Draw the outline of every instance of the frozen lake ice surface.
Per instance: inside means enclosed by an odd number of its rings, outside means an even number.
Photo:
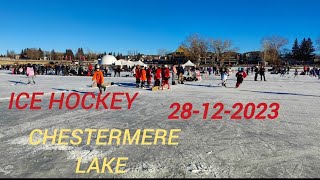
[[[105,77],[105,82],[114,82],[114,86],[107,87],[105,94],[109,92],[126,92],[130,94],[139,93],[129,110],[125,108],[121,110],[97,109],[86,110],[79,108],[72,110],[54,108],[50,110],[46,106],[50,100],[51,92],[58,94],[76,92],[82,95],[89,92],[97,93],[99,89],[89,87],[92,83],[91,77],[39,75],[35,79],[36,85],[26,85],[28,77],[21,75],[12,75],[7,71],[0,71],[0,177],[113,177],[117,178],[140,177],[152,177],[195,178],[199,177],[220,178],[311,178],[320,177],[320,115],[319,111],[320,91],[320,80],[314,77],[306,76],[293,77],[293,72],[283,77],[266,72],[266,81],[254,81],[254,75],[249,75],[244,81],[239,88],[235,88],[236,80],[234,73],[228,78],[227,87],[220,86],[220,76],[203,77],[203,81],[195,82],[187,82],[173,86],[168,90],[153,91],[135,88],[135,77]],[[77,146],[67,145],[29,145],[29,133],[35,129],[77,129],[91,128],[126,129],[134,130],[139,129],[181,129],[178,140],[180,144],[173,146],[160,144],[147,146],[139,145],[113,145],[99,146],[82,144]],[[270,104],[274,102],[280,104],[279,115],[275,120],[261,120],[251,119],[231,120],[230,115],[221,113],[222,120],[209,120],[215,111],[211,106],[218,102],[224,103],[225,109],[232,109],[233,104],[238,102],[246,104],[251,102],[255,104],[264,103]],[[128,157],[125,173],[121,174],[99,173],[75,174],[78,156],[83,158],[83,165],[89,165],[93,157]],[[8,109],[11,93],[19,94],[23,92],[29,93],[38,92],[44,92],[40,105],[43,105],[41,110],[17,110],[16,108]],[[188,102],[192,104],[194,109],[200,110],[199,114],[193,114],[188,120],[168,120],[168,116],[175,110],[169,106],[176,102],[183,104]],[[203,103],[210,103],[210,107],[207,120],[203,120]],[[26,99],[22,98],[20,104],[29,103]],[[121,102],[124,108],[126,102]]]

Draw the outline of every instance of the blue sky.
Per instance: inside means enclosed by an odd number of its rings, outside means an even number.
[[[124,53],[135,50],[145,54],[157,54],[157,49],[164,48],[174,51],[189,34],[197,33],[204,37],[227,39],[231,40],[240,52],[255,50],[261,50],[260,42],[263,37],[271,35],[279,35],[289,39],[288,49],[291,48],[295,38],[301,39],[309,36],[314,42],[320,35],[320,17],[319,10],[320,0],[292,0],[288,1],[282,0],[195,0],[191,1],[181,0],[98,0],[83,1],[75,0],[0,0],[0,54],[5,54],[7,50],[13,50],[19,54],[23,48],[40,48],[47,50],[65,51],[67,47],[75,51],[78,47],[82,47],[85,51],[104,52],[114,51]]]

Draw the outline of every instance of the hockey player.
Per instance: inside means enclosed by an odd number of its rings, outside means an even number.
[[[139,88],[140,84],[141,72],[140,67],[138,64],[135,69],[135,73],[136,83],[136,88]]]
[[[170,75],[170,71],[167,65],[165,65],[163,71],[163,75],[164,75],[162,79],[162,91],[165,85],[167,85],[169,90],[170,88],[169,81]]]
[[[226,83],[228,78],[228,72],[226,71],[224,71],[221,76],[221,82],[222,86],[226,87]]]
[[[237,73],[236,74],[237,79],[236,88],[238,88],[243,81],[243,79],[247,77],[247,75],[245,71],[244,72],[244,68],[239,68]]]
[[[149,89],[151,87],[152,75],[152,67],[151,64],[147,70],[146,69],[147,83]]]
[[[104,81],[104,77],[102,71],[100,71],[100,66],[98,65],[96,65],[95,69],[96,69],[93,75],[92,80],[93,81],[95,81],[97,85],[97,86],[99,89],[100,94],[102,94],[102,90],[103,88],[105,92],[106,89],[106,86],[103,85]]]
[[[160,81],[162,70],[161,71],[161,66],[157,66],[159,67],[156,69],[154,78],[155,82],[154,86],[160,86]]]
[[[141,79],[140,77],[141,81],[141,88],[145,89],[143,88],[145,88],[145,83],[147,79],[147,74],[144,66],[143,65],[140,74],[141,72]]]

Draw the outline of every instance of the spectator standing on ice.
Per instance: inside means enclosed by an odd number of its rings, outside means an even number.
[[[175,81],[177,74],[177,72],[176,65],[173,65],[172,70],[172,85],[176,85],[176,79]]]
[[[179,76],[179,81],[178,82],[182,84],[185,84],[183,83],[184,79],[183,74],[184,76],[184,70],[183,66],[179,65],[179,72],[178,70]]]
[[[294,78],[298,77],[298,71],[296,67],[294,74]]]
[[[257,81],[258,76],[259,72],[259,70],[258,66],[255,66],[254,69],[255,74],[254,81]]]
[[[119,65],[117,68],[118,77],[120,77],[121,69]]]
[[[201,81],[202,79],[200,71],[198,67],[195,69],[195,74],[198,81]]]
[[[213,68],[209,67],[208,68],[209,77],[211,75],[212,69]]]
[[[264,81],[266,81],[266,79],[265,79],[265,67],[261,65],[261,67],[260,67],[260,77],[261,77],[261,81],[262,81],[262,79],[264,79]],[[263,77],[263,78],[262,78]]]
[[[20,65],[19,72],[19,74],[23,74],[23,69]]]
[[[285,66],[281,67],[280,73],[280,77],[284,77],[285,73],[285,67],[283,67]]]
[[[92,75],[93,67],[91,64],[91,62],[88,67],[88,71],[87,76],[91,76]],[[100,70],[100,69],[99,68],[99,70]]]
[[[26,84],[30,84],[31,83],[31,79],[35,85],[34,77],[35,79],[35,75],[33,65],[32,67],[30,63],[28,63],[27,70],[26,72],[28,77],[28,83]]]

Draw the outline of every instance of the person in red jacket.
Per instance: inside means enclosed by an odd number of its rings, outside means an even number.
[[[144,66],[143,65],[140,74],[141,72],[141,88],[145,88],[145,83],[147,79],[147,74]]]
[[[161,66],[159,65],[155,72],[155,74],[154,78],[155,82],[154,86],[160,86],[160,81],[161,75],[162,69],[161,71]]]
[[[93,69],[93,65],[92,67],[91,62],[88,67],[88,71],[87,76],[91,76],[93,73],[92,74]]]
[[[141,69],[140,71],[140,67],[141,66],[137,65],[135,71],[136,85],[136,86],[138,89],[140,85],[141,71],[140,73]]]
[[[239,68],[238,72],[236,74],[237,79],[236,88],[238,88],[243,81],[244,79],[245,78],[247,77],[246,71],[245,73],[244,68]]]
[[[149,89],[151,87],[152,75],[152,67],[151,64],[147,70],[146,69],[147,83]]]
[[[170,75],[170,71],[167,65],[165,65],[163,71],[164,71],[163,74],[164,76],[162,82],[162,91],[164,87],[166,85],[167,85],[169,90],[170,88],[169,81]]]

